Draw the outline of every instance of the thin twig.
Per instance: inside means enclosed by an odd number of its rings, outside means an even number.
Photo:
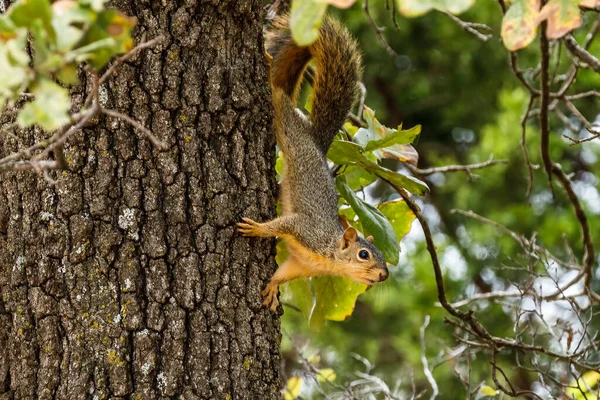
[[[527,146],[526,129],[527,131],[527,123],[529,119],[532,107],[535,101],[535,96],[530,95],[530,96],[527,108],[525,112],[521,118],[521,126],[522,130],[521,141],[521,146],[527,171],[528,171],[528,184],[526,194],[527,199],[530,197],[533,185],[533,169],[529,158],[529,154]]]
[[[484,24],[478,23],[466,22],[457,17],[449,12],[445,11],[443,13],[449,17],[466,31],[473,34],[480,40],[484,42],[488,40],[493,37],[491,27]],[[484,31],[489,33],[483,33],[479,31]]]
[[[166,39],[162,36],[159,36],[148,41],[142,42],[137,45],[131,50],[122,56],[116,59],[114,63],[109,67],[99,80],[99,84],[100,86],[106,82],[114,72],[118,68],[127,61],[135,56],[139,52],[144,49],[152,47]]]
[[[146,135],[146,136],[153,144],[153,145],[162,150],[168,149],[168,146],[163,142],[158,139],[152,132],[137,121],[126,115],[121,113],[114,110],[108,109],[103,108],[101,111],[102,113],[125,121]]]
[[[585,281],[585,286],[589,288],[593,274],[593,268],[595,257],[595,252],[586,215],[578,198],[574,191],[570,181],[559,164],[554,164],[552,171],[558,178],[566,192],[569,199],[573,207],[581,228],[583,244],[585,250],[583,259],[584,265],[583,265],[586,276]]]
[[[370,23],[375,31],[377,38],[384,48],[391,56],[395,57],[399,56],[397,54],[390,46],[387,42],[382,33],[384,29],[379,27],[375,22],[370,13],[369,8],[368,0],[363,0],[363,4],[362,8],[366,15]]]
[[[101,86],[113,75],[116,70],[128,60],[132,58],[139,52],[144,49],[154,46],[166,39],[162,36],[159,36],[148,41],[143,41],[141,42],[131,50],[127,53],[120,57],[115,60],[99,79],[98,85]],[[92,96],[88,96],[82,108],[86,108],[90,105],[93,98]]]
[[[576,94],[572,95],[568,95],[564,96],[565,99],[570,100],[574,100],[592,96],[599,97],[600,97],[600,92],[593,90]]]
[[[393,24],[396,30],[399,32],[400,30],[397,20],[396,15],[397,15],[396,8],[396,1],[393,0],[391,1],[392,5],[392,10],[391,8],[392,18]]]
[[[12,163],[4,164],[0,165],[0,171],[4,171],[8,170],[13,171],[42,170],[54,170],[58,169],[58,163],[54,160],[42,160],[37,162],[27,161],[19,161]]]
[[[434,400],[439,393],[439,389],[435,379],[432,374],[429,368],[426,353],[425,330],[429,324],[430,320],[430,316],[426,314],[424,322],[420,329],[421,356],[421,361],[423,365],[423,370],[426,377],[429,383],[432,388],[432,395],[430,396],[430,400]]]
[[[600,60],[587,51],[585,48],[579,45],[572,35],[566,35],[563,39],[565,46],[569,51],[573,55],[583,62],[597,73],[600,73]]]
[[[450,165],[441,167],[437,167],[424,169],[420,169],[407,164],[408,167],[413,173],[424,176],[430,175],[436,173],[445,173],[461,171],[465,172],[469,175],[471,175],[471,170],[480,169],[499,164],[506,164],[510,161],[505,159],[497,160],[493,160],[493,155],[488,161],[480,163],[465,165]]]
[[[520,244],[523,249],[527,250],[528,248],[532,248],[537,253],[541,254],[555,262],[562,267],[575,270],[582,270],[582,266],[581,266],[564,261],[555,256],[546,249],[530,241],[524,237],[512,231],[500,224],[484,217],[471,211],[466,211],[457,209],[453,209],[449,212],[453,214],[455,213],[475,219],[493,227],[507,234]]]

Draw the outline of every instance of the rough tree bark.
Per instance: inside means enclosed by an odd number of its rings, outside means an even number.
[[[264,2],[248,0],[172,1],[149,1],[117,0],[110,4],[139,19],[136,38],[166,36],[166,42],[135,57],[101,91],[102,102],[140,121],[170,146],[162,153],[129,126],[114,119],[101,119],[71,140],[65,149],[69,170],[53,175],[58,184],[53,187],[35,173],[5,173],[0,178],[0,399],[169,398],[202,399],[279,399],[279,319],[263,309],[260,291],[275,268],[273,243],[242,238],[233,226],[242,214],[261,220],[272,218],[275,210],[274,143],[262,37]],[[21,133],[18,140],[0,135],[0,156],[44,138],[37,129]],[[87,89],[83,84],[74,89],[75,102],[81,104]]]

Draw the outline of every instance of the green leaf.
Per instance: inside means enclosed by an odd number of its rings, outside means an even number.
[[[300,46],[307,46],[311,44],[318,38],[320,26],[328,6],[327,2],[320,0],[293,0],[291,6],[290,27],[294,41]]]
[[[12,66],[27,67],[29,64],[30,58],[25,49],[27,33],[26,29],[17,29],[17,36],[13,39],[7,41],[4,45],[6,49],[6,56],[11,64]]]
[[[134,46],[130,34],[131,30],[135,25],[135,19],[128,17],[121,13],[114,10],[104,10],[98,14],[97,21],[91,25],[79,42],[80,47],[75,51],[77,55],[84,58],[96,69],[101,69],[113,56],[127,52]]]
[[[27,68],[29,63],[29,55],[24,51],[25,47],[27,32],[25,29],[18,29],[14,31],[14,36],[6,41],[0,39],[0,111],[6,100],[14,98],[15,93],[26,87],[28,82],[32,75],[31,71]]]
[[[393,228],[390,222],[378,209],[358,198],[350,188],[339,177],[336,181],[336,186],[340,194],[348,203],[356,213],[360,220],[362,225],[374,239],[374,244],[382,253],[388,263],[395,265],[398,263],[400,250],[399,243]]]
[[[76,2],[75,5],[68,5],[55,11],[52,24],[57,34],[57,49],[63,52],[67,52],[73,49],[83,36],[85,31],[96,21],[97,15],[92,10],[80,8]],[[56,5],[61,3],[54,3]]]
[[[321,276],[308,279],[296,279],[281,286],[282,296],[286,303],[292,304],[300,309],[303,314],[308,321],[310,330],[316,332],[322,330],[326,320],[342,321],[352,314],[357,299],[360,294],[366,291],[367,285],[357,283],[347,278],[331,276]]]
[[[93,53],[98,53],[102,50],[106,50],[106,52],[110,52],[115,45],[114,39],[109,37],[104,39],[93,42],[85,46],[80,47],[68,53],[65,58],[68,62],[75,61],[79,62],[88,60],[92,60],[97,56]]]
[[[70,98],[67,90],[52,81],[48,79],[42,79],[32,87],[32,92],[36,98],[33,101],[25,104],[18,116],[17,121],[20,126],[25,127],[37,124],[43,129],[47,131],[51,131],[63,125],[69,121],[68,113],[70,106]]]
[[[278,182],[281,181],[281,177],[283,176],[284,166],[284,159],[283,152],[279,150],[278,155],[276,162],[275,169],[277,176],[276,178]]]
[[[369,161],[364,154],[364,149],[359,145],[352,142],[340,140],[334,140],[328,151],[327,156],[333,163],[340,165],[360,165],[361,162],[367,162]]]
[[[576,29],[581,26],[582,20],[578,5],[582,1],[578,0],[549,0],[540,11],[539,17],[538,18],[540,21],[547,18],[548,22],[546,31],[547,35],[550,39],[557,39],[565,35],[572,30]]]
[[[367,290],[367,285],[354,282],[350,279],[341,277],[327,276],[311,277],[312,290],[315,300],[314,305],[309,316],[309,326],[311,330],[316,331],[321,330],[326,320],[339,321],[343,321],[349,317],[354,310],[356,301],[359,295]]]
[[[381,124],[375,117],[375,112],[365,105],[363,113],[363,117],[367,123],[367,128],[359,128],[353,138],[354,141],[364,147],[366,151],[373,151],[373,154],[379,159],[387,158],[394,159],[416,165],[418,161],[418,155],[413,146],[410,145],[420,133],[421,129],[420,124],[404,132],[401,125],[396,129],[389,128]]]
[[[400,13],[408,17],[414,17],[422,15],[433,9],[449,12],[453,14],[458,14],[463,12],[470,8],[475,2],[475,0],[396,0],[397,2]]]
[[[409,208],[404,200],[397,200],[379,204],[377,208],[391,223],[397,238],[399,241],[410,231],[412,222],[415,220],[415,216]]]
[[[67,65],[62,68],[60,68],[56,74],[57,79],[59,79],[63,84],[67,85],[76,84],[78,80],[77,68],[73,65]]]
[[[309,281],[304,279],[296,279],[280,286],[280,290],[282,294],[282,298],[285,299],[285,303],[291,304],[300,309],[302,313],[309,322],[310,324],[310,317],[314,307],[315,301]],[[279,257],[279,246],[278,248],[278,259]],[[278,260],[278,264],[281,265],[281,264]]]
[[[10,18],[6,15],[0,15],[0,41],[5,42],[11,39],[16,38],[17,34],[17,28]]]
[[[302,378],[297,376],[292,376],[294,377],[289,378],[286,384],[286,388],[284,392],[284,400],[293,400],[298,398],[300,394],[302,386]]]
[[[539,14],[540,0],[515,0],[504,16],[502,23],[501,34],[502,39],[505,46],[508,50],[513,51],[526,47],[535,39],[539,22],[538,16]]]
[[[397,173],[380,166],[368,159],[364,153],[364,149],[359,145],[352,142],[335,140],[332,144],[328,152],[327,157],[336,164],[341,165],[356,165],[361,166],[369,172],[385,179],[391,182],[398,187],[403,188],[413,193],[422,194],[429,190],[428,186],[423,182],[413,177]]]
[[[384,179],[397,187],[405,189],[412,193],[421,195],[429,190],[427,184],[420,180],[411,176],[401,174],[390,170],[373,163],[374,164],[367,168],[369,171]]]
[[[31,29],[33,34],[33,45],[34,55],[33,59],[35,68],[38,71],[43,73],[47,71],[43,66],[48,60],[51,56],[49,38],[46,31],[43,26],[40,20],[36,20],[32,25]],[[57,56],[60,65],[61,56],[55,55],[54,60]]]
[[[347,183],[352,190],[356,190],[360,188],[364,188],[368,186],[373,183],[377,179],[376,175],[372,174],[360,166],[355,166],[351,165],[346,167],[342,175],[343,175]]]
[[[19,0],[10,7],[7,14],[17,27],[23,27],[30,28],[37,19],[41,20],[44,26],[48,30],[48,34],[54,37],[53,29],[51,24],[52,18],[52,12],[51,5],[49,0]]]
[[[402,130],[400,125],[397,130],[392,132],[381,139],[368,142],[365,148],[366,151],[370,151],[388,147],[399,144],[399,145],[412,143],[419,134],[422,126],[418,125],[408,130]]]

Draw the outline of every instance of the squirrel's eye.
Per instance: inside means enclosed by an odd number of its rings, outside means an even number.
[[[370,255],[368,251],[363,249],[359,251],[358,255],[360,259],[367,260],[369,259]]]

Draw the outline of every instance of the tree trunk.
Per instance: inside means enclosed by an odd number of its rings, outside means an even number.
[[[137,39],[165,36],[167,41],[152,49],[146,50],[125,65],[100,92],[101,102],[136,119],[169,145],[169,151],[159,152],[140,133],[121,121],[103,118],[71,139],[65,149],[69,170],[52,175],[58,181],[54,188],[36,173],[4,173],[0,178],[0,399],[104,399],[115,397],[138,399],[176,398],[195,399],[272,399],[280,397],[279,319],[263,308],[260,292],[275,269],[273,242],[242,238],[236,231],[235,223],[243,214],[261,220],[274,217],[276,184],[272,170],[275,154],[262,34],[264,2],[251,0],[153,1],[118,0],[110,4],[138,19]],[[0,156],[45,137],[36,129],[20,133],[19,141],[0,135]],[[81,104],[87,89],[84,84],[73,90],[75,103]]]

